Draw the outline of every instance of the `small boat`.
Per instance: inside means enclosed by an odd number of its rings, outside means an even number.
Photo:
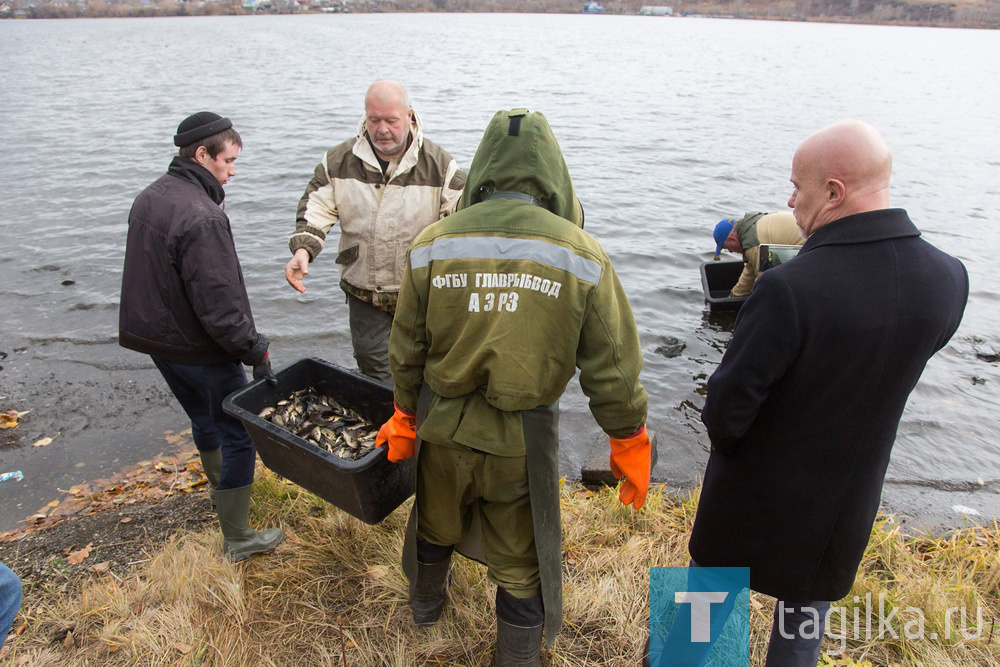
[[[743,261],[708,261],[701,264],[700,268],[701,280],[705,298],[711,313],[738,311],[747,297],[730,297],[729,292],[738,281],[744,266]]]
[[[711,312],[737,312],[748,296],[736,297],[729,296],[731,290],[739,280],[743,270],[744,262],[739,260],[711,261],[702,263],[700,269],[703,291]],[[758,267],[761,272],[795,259],[802,245],[771,244],[760,244]]]
[[[604,8],[602,4],[601,4],[595,0],[588,0],[582,5],[581,13],[594,14],[600,14],[604,12]]]

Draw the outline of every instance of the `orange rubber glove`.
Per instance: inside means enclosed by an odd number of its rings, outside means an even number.
[[[633,505],[636,510],[640,509],[644,503],[648,490],[651,471],[650,442],[645,424],[635,434],[621,438],[610,437],[611,448],[610,465],[613,475],[617,478],[625,477],[620,489],[619,498],[624,505]]]
[[[394,414],[380,429],[376,438],[376,446],[379,447],[388,442],[388,459],[392,462],[398,462],[409,458],[414,455],[416,438],[415,415],[406,412],[394,404],[395,410]]]

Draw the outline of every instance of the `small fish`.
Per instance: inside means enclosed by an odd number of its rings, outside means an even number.
[[[374,449],[377,427],[369,422],[354,410],[344,406],[331,397],[319,392],[312,386],[293,392],[289,397],[261,410],[260,417],[301,437],[312,444],[339,457],[351,460],[358,460]]]
[[[356,439],[352,436],[350,432],[345,429],[341,434],[345,443],[350,449],[355,450],[357,449],[357,443]]]

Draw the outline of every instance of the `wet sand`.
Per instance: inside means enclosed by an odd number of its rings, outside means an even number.
[[[24,519],[78,483],[106,478],[115,472],[149,458],[171,447],[164,432],[186,430],[190,425],[148,357],[125,351],[114,341],[85,345],[68,342],[37,343],[14,336],[6,338],[0,351],[8,355],[0,363],[0,410],[28,411],[15,429],[0,430],[0,472],[21,470],[24,480],[0,482],[0,531],[15,529]],[[51,444],[34,448],[33,443],[52,437]]]

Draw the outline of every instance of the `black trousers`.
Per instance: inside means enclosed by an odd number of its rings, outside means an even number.
[[[805,601],[797,602],[778,600],[776,605],[766,660],[765,667],[813,667],[817,664],[822,645],[826,616],[831,605],[830,601]]]
[[[243,365],[236,361],[227,363],[202,365],[178,363],[152,357],[155,364],[191,421],[194,442],[199,451],[222,450],[222,466],[218,490],[237,488],[253,483],[256,451],[241,422],[222,411],[222,400],[231,393],[244,387],[247,383]]]

